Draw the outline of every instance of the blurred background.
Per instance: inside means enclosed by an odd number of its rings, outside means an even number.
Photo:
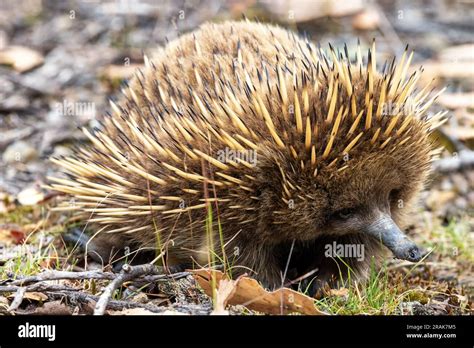
[[[407,43],[415,51],[412,67],[424,66],[423,85],[433,80],[430,88],[439,89],[449,86],[431,111],[449,110],[450,119],[435,136],[445,149],[428,186],[422,195],[419,212],[411,228],[426,247],[433,248],[432,267],[428,265],[416,273],[416,286],[423,286],[435,279],[448,287],[436,292],[451,293],[456,289],[454,297],[445,297],[429,310],[448,313],[470,302],[465,295],[466,288],[472,294],[473,279],[474,181],[473,157],[474,137],[474,2],[469,0],[378,1],[308,0],[243,0],[221,1],[216,0],[160,1],[131,0],[99,1],[90,0],[76,1],[18,0],[0,2],[0,246],[17,245],[26,238],[39,221],[52,226],[54,222],[44,222],[44,209],[39,214],[35,207],[48,201],[52,195],[39,187],[57,169],[46,159],[52,155],[70,154],[72,144],[84,138],[78,126],[95,126],[109,108],[108,100],[117,96],[123,83],[143,61],[143,54],[152,55],[156,48],[205,22],[247,18],[277,24],[294,30],[327,48],[330,41],[337,49],[347,43],[349,52],[355,52],[358,38],[365,50],[376,37],[379,62],[401,55]]]

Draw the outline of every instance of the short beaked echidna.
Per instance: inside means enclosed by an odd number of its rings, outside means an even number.
[[[93,144],[77,149],[74,155],[52,160],[67,171],[68,178],[52,178],[54,190],[73,196],[74,204],[64,203],[62,209],[76,210],[95,231],[90,250],[105,261],[125,248],[163,253],[165,265],[207,265],[213,258],[233,264],[234,274],[251,273],[266,286],[271,288],[309,276],[315,289],[344,275],[348,265],[358,277],[366,274],[372,259],[381,260],[387,247],[398,258],[413,261],[421,260],[422,252],[402,231],[405,216],[426,179],[435,152],[428,134],[444,120],[444,112],[428,118],[427,111],[436,96],[431,97],[427,87],[420,91],[415,88],[421,69],[408,76],[408,69],[412,56],[406,50],[398,64],[393,60],[377,72],[374,43],[365,60],[358,49],[353,60],[345,48],[342,54],[330,47],[327,52],[279,27],[243,21],[203,25],[200,29],[171,42],[151,59],[145,58],[145,67],[137,72],[123,91],[125,97],[118,103],[111,103],[113,113],[104,118],[101,129],[83,130]],[[327,255],[328,245],[364,245],[364,257]]]

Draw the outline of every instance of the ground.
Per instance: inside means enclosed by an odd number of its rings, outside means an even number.
[[[413,239],[431,251],[426,259],[416,265],[389,259],[381,269],[374,269],[367,284],[354,283],[328,292],[314,301],[318,309],[331,314],[467,314],[471,312],[473,291],[474,172],[472,154],[474,147],[474,47],[472,43],[472,4],[464,2],[446,2],[426,1],[422,3],[380,1],[368,8],[355,1],[352,8],[337,5],[340,1],[296,5],[281,0],[270,5],[249,0],[223,2],[204,0],[200,1],[169,1],[158,5],[143,1],[129,1],[96,3],[89,1],[17,1],[0,5],[0,254],[0,313],[93,313],[95,304],[116,275],[91,262],[86,265],[82,253],[63,242],[62,232],[82,225],[68,214],[50,212],[56,200],[55,194],[41,188],[47,177],[59,170],[46,159],[52,155],[69,154],[73,144],[85,140],[77,126],[94,126],[108,108],[108,99],[116,96],[122,83],[143,61],[143,53],[152,53],[157,47],[208,20],[217,21],[247,17],[275,23],[293,29],[326,47],[328,42],[339,48],[346,42],[352,52],[359,37],[363,47],[368,47],[375,36],[381,60],[401,53],[407,43],[415,50],[412,66],[424,66],[424,83],[436,78],[432,86],[439,89],[448,84],[447,91],[440,97],[433,111],[448,109],[450,120],[435,134],[444,150],[422,195],[409,232]],[[107,313],[152,312],[203,314],[226,310],[233,314],[273,313],[271,308],[234,305],[222,309],[222,298],[229,298],[224,286],[210,299],[196,282],[196,275],[185,271],[172,278],[158,275],[151,271],[112,286]],[[20,280],[49,270],[56,271],[97,272],[76,278],[45,281],[29,278],[28,286]],[[261,290],[244,280],[239,289],[247,295]]]

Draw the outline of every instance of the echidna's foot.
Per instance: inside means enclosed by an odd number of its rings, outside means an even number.
[[[77,248],[82,252],[88,251],[89,255],[94,261],[99,262],[103,262],[103,259],[99,253],[95,252],[92,247],[91,250],[87,250],[87,245],[90,239],[90,237],[85,233],[83,229],[77,227],[73,227],[75,228],[70,229],[65,233],[63,235],[63,239],[68,243],[72,244],[74,247],[74,249]]]
[[[116,238],[104,238],[100,236],[92,238],[87,235],[83,229],[76,227],[67,231],[63,236],[64,240],[69,243],[73,244],[75,248],[78,248],[94,261],[104,265],[111,264],[114,271],[120,271],[123,265],[128,262],[125,256],[125,251],[116,246],[121,244],[119,242]]]
[[[82,250],[85,246],[87,242],[89,239],[87,235],[79,228],[78,227],[74,227],[70,229],[67,232],[62,235],[63,239],[68,243],[74,244],[74,245],[78,247]]]
[[[82,229],[77,227],[69,230],[63,235],[65,241],[72,244],[84,252],[94,261],[103,265],[110,264],[114,272],[120,272],[125,264],[139,265],[152,262],[156,257],[155,251],[150,249],[144,250],[136,250],[132,247],[121,247],[127,245],[123,240],[113,236],[107,235],[99,235],[93,238],[89,237]],[[183,271],[188,266],[184,264],[172,264],[174,265],[158,266],[156,267],[164,273],[174,273]]]

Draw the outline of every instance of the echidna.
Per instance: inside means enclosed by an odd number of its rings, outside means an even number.
[[[381,260],[387,247],[397,258],[413,261],[421,260],[422,252],[402,231],[405,215],[426,180],[435,151],[429,133],[444,120],[443,112],[428,118],[427,111],[434,100],[425,86],[420,92],[415,88],[421,69],[408,76],[407,72],[413,54],[404,53],[399,63],[386,63],[380,73],[376,68],[375,43],[364,60],[359,49],[352,60],[345,47],[343,55],[330,47],[328,53],[292,33],[279,27],[242,21],[203,25],[200,29],[171,42],[151,59],[145,58],[145,67],[137,72],[123,92],[125,96],[118,104],[111,103],[113,113],[104,118],[101,129],[83,130],[93,145],[78,149],[74,155],[52,160],[68,172],[68,179],[52,178],[52,189],[74,196],[74,204],[65,204],[64,209],[76,210],[95,230],[93,251],[105,261],[123,248],[161,253],[165,264],[188,266],[209,264],[210,260],[224,260],[233,265],[234,274],[251,273],[266,286],[271,288],[306,277],[317,287],[347,274],[347,266],[357,277],[366,274],[372,259]],[[328,246],[364,245],[364,256],[327,254]]]

